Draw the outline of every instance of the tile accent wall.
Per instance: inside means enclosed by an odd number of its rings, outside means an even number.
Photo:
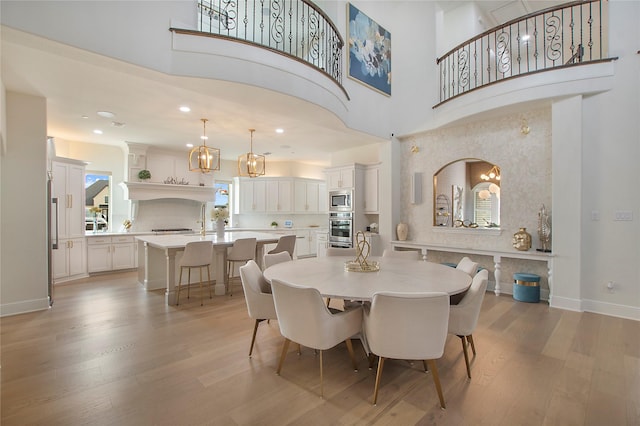
[[[400,220],[409,224],[409,239],[422,242],[484,249],[508,251],[512,250],[512,235],[521,227],[526,227],[532,236],[533,250],[540,246],[537,234],[537,213],[544,203],[553,219],[551,165],[551,108],[542,108],[521,113],[489,117],[485,120],[421,133],[401,139],[401,202],[404,207]],[[483,235],[482,231],[474,232],[448,232],[433,228],[433,175],[444,165],[462,158],[475,158],[482,159],[497,165],[501,168],[501,235]],[[512,269],[505,260],[503,267],[503,282],[509,282],[515,268],[547,276],[546,264],[542,262],[516,262]],[[422,204],[410,204],[411,178],[415,172],[423,173]],[[528,134],[521,133],[524,118],[531,130]],[[442,258],[454,256],[454,262],[463,256],[443,254]],[[413,146],[420,148],[417,153],[412,152]]]

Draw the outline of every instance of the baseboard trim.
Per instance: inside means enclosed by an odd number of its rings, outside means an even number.
[[[640,321],[640,308],[631,306],[610,303],[586,299],[587,300],[583,300],[583,307],[584,311],[617,317],[632,320]]]
[[[583,312],[582,301],[578,299],[574,299],[561,297],[557,296],[553,296],[552,301],[551,299],[550,307],[567,310],[579,312]]]
[[[38,311],[45,310],[49,308],[49,302],[48,298],[39,299],[29,300],[11,303],[1,304],[0,307],[0,317],[15,315],[25,313]]]

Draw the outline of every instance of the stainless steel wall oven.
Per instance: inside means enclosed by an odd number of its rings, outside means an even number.
[[[330,212],[329,223],[329,245],[332,247],[344,247],[349,248],[353,246],[353,219],[352,212]]]

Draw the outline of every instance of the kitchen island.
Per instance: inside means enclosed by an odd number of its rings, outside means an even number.
[[[257,238],[256,262],[261,265],[265,244],[277,243],[279,236],[272,234],[247,231],[234,231],[232,232],[225,232],[224,237],[218,238],[215,233],[203,236],[178,234],[168,235],[145,235],[136,237],[138,244],[139,263],[138,268],[138,281],[149,291],[165,288],[165,297],[168,305],[175,305],[175,289],[179,275],[179,261],[188,242],[205,240],[212,241],[214,248],[214,253],[212,261],[212,272],[215,279],[215,295],[225,295],[227,271],[227,248],[232,246],[235,240],[243,238]]]

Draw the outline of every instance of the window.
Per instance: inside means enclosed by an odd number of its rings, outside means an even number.
[[[488,182],[477,184],[473,189],[474,205],[474,217],[473,222],[483,227],[497,227],[501,224],[499,222],[500,200],[500,188],[495,184]]]
[[[85,176],[85,230],[107,230],[109,226],[110,212],[109,205],[111,182],[111,177],[110,173],[100,172],[87,172]]]

